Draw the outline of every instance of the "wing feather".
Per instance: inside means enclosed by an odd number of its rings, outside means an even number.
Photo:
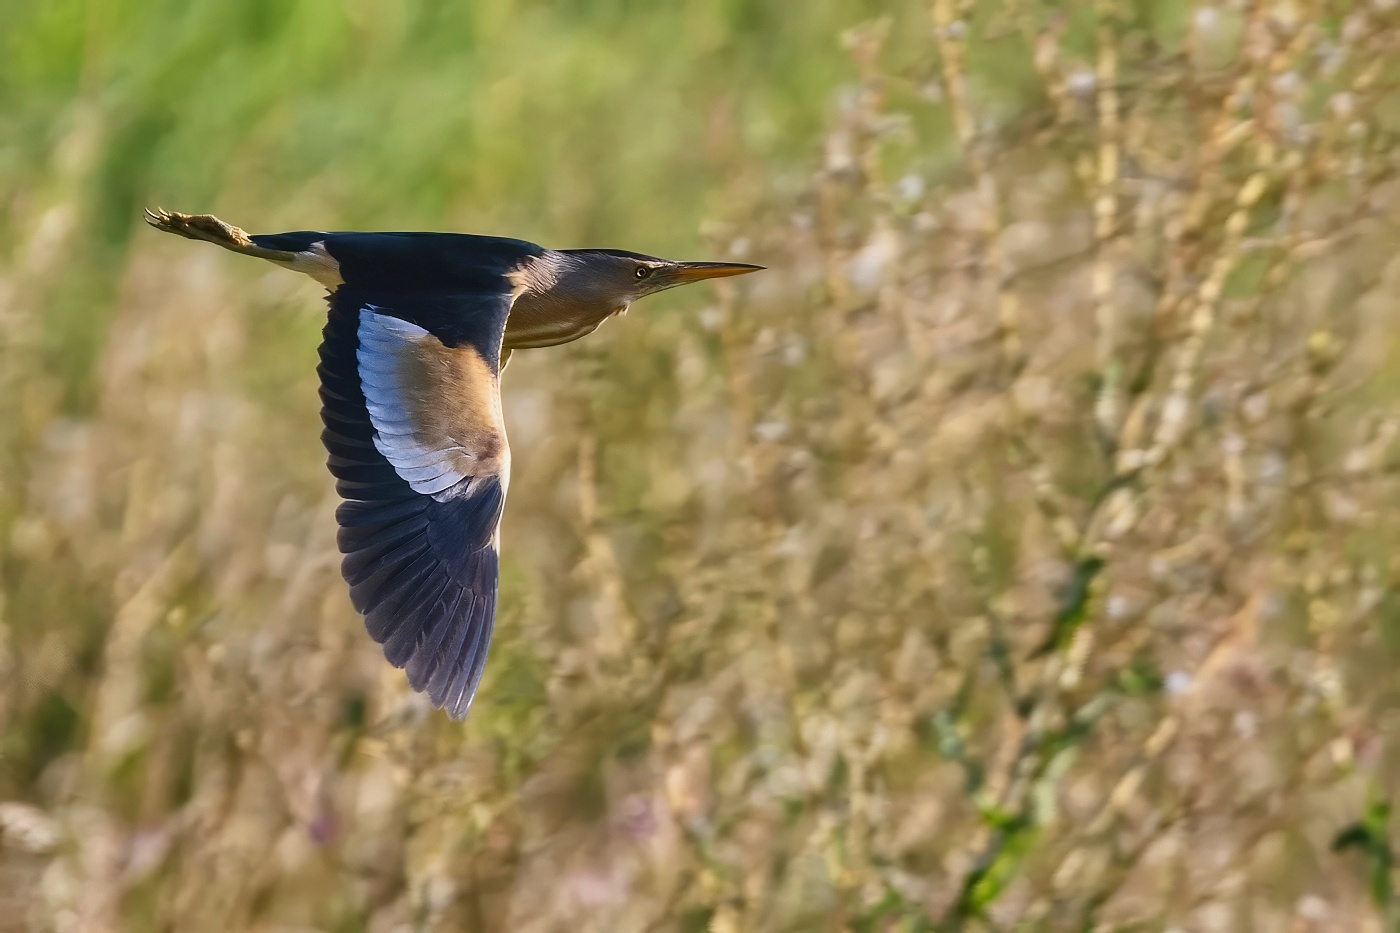
[[[511,299],[505,280],[499,290],[405,296],[380,294],[343,284],[333,295],[320,356],[323,440],[342,501],[337,511],[343,575],[350,585],[351,601],[391,663],[406,670],[410,684],[456,718],[464,717],[479,685],[491,638],[498,590],[498,528],[509,478],[509,449],[499,406],[499,347]],[[453,323],[445,340],[432,324],[444,321]]]

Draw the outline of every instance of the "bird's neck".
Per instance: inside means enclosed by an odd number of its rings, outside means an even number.
[[[626,305],[618,303],[616,297],[601,293],[586,272],[566,254],[546,250],[511,275],[516,288],[516,296],[507,324],[503,346],[511,349],[550,346],[569,342],[589,334],[611,315],[626,310]]]

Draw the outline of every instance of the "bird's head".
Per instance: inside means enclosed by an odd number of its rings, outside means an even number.
[[[744,274],[760,270],[765,267],[746,263],[674,261],[622,250],[580,249],[560,252],[565,267],[559,283],[575,293],[576,297],[590,304],[606,305],[611,308],[624,308],[640,298],[674,287],[710,279]]]

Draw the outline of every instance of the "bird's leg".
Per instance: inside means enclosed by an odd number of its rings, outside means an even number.
[[[296,253],[257,246],[245,231],[208,214],[192,215],[166,211],[158,208],[154,211],[146,210],[146,220],[148,224],[159,230],[192,239],[207,241],[232,251],[276,262],[289,262],[296,258]]]

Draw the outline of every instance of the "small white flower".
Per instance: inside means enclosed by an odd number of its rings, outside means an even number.
[[[1191,674],[1185,671],[1177,670],[1169,673],[1165,679],[1164,687],[1169,695],[1176,696],[1182,695],[1189,691],[1193,684],[1193,678]]]
[[[1088,98],[1094,95],[1097,89],[1097,76],[1092,70],[1085,68],[1080,68],[1071,73],[1066,80],[1066,86],[1069,93],[1077,98]]]

